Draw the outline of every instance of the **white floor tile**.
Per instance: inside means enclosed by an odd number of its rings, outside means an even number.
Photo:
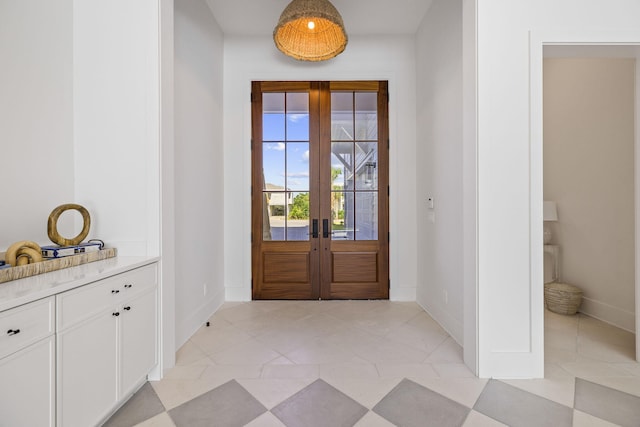
[[[464,427],[502,427],[506,426],[506,425],[495,420],[478,412],[471,410],[463,426]]]
[[[408,378],[438,378],[439,375],[431,364],[424,363],[418,364],[402,364],[380,363],[376,365],[381,378],[393,378],[397,379]]]
[[[320,378],[370,410],[405,378],[472,409],[488,381],[476,378],[464,364],[462,348],[425,312],[417,304],[382,301],[253,301],[242,303],[226,303],[210,320],[210,327],[202,326],[176,354],[176,367],[166,373],[165,380],[151,384],[168,410],[234,379],[270,409]],[[635,360],[635,336],[584,315],[566,316],[545,311],[545,379],[504,381],[510,385],[567,406],[573,406],[576,377],[640,396],[640,365]],[[472,410],[463,426],[495,427],[503,424]],[[268,411],[250,423],[251,427],[283,427],[283,423]],[[374,412],[368,412],[356,425],[360,427],[388,426],[393,425]],[[575,410],[574,425],[598,427],[612,425]],[[146,427],[174,427],[169,414],[163,413],[139,425]]]
[[[391,423],[375,413],[370,411],[357,423],[356,423],[354,427],[394,427],[394,424]]]
[[[262,378],[273,379],[317,379],[319,376],[319,365],[307,365],[285,364],[270,364],[264,366],[262,372]]]
[[[616,427],[617,425],[595,417],[580,411],[574,409],[573,422],[573,427]]]
[[[287,427],[272,414],[269,412],[267,412],[262,415],[246,425],[246,427]]]

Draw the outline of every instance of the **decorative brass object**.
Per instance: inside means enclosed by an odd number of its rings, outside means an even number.
[[[40,262],[43,260],[40,246],[36,243],[32,241],[20,241],[11,245],[7,250],[5,256],[5,261],[12,266],[24,265],[32,263]]]
[[[48,219],[48,224],[47,228],[48,232],[48,236],[52,242],[61,246],[71,246],[80,244],[87,236],[89,232],[91,222],[89,213],[83,206],[76,204],[64,204],[55,208],[51,213]],[[80,212],[83,218],[83,227],[81,232],[76,237],[69,239],[63,237],[58,233],[57,224],[60,215],[67,210],[76,210]]]

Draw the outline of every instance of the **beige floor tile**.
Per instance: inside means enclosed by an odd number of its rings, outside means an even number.
[[[294,364],[294,362],[284,356],[281,356],[265,364],[265,366],[274,365],[290,365]]]
[[[464,363],[463,356],[463,352],[462,348],[453,338],[449,337],[438,347],[430,354],[426,360],[426,362],[431,363]]]
[[[176,366],[167,372],[166,371],[165,375],[163,379],[168,380],[195,380],[199,378],[206,369],[208,367],[205,365],[190,365],[188,366]]]
[[[560,367],[577,377],[578,377],[588,380],[604,377],[620,377],[629,376],[629,372],[616,364],[592,362],[577,362],[573,363],[560,363]]]
[[[363,363],[347,362],[345,363],[335,363],[319,365],[319,370],[320,378],[327,380],[334,378],[357,379],[378,379],[379,375],[375,365],[370,363]]]
[[[170,417],[167,412],[164,412],[143,422],[136,425],[136,427],[175,427],[175,424]]]
[[[286,357],[297,364],[322,364],[348,362],[361,359],[350,351],[340,346],[327,341],[322,338],[317,338],[310,344],[285,354]]]
[[[433,363],[432,366],[439,376],[443,378],[476,378],[475,374],[464,364],[456,363]]]
[[[412,378],[411,380],[440,394],[469,408],[473,407],[481,394],[488,381],[487,379],[471,378],[445,379],[440,378]]]
[[[352,398],[365,407],[371,409],[391,391],[402,380],[394,378],[361,379],[335,378],[326,379],[325,381],[334,387]]]
[[[608,342],[600,340],[596,340],[586,337],[580,337],[578,341],[577,351],[580,356],[587,357],[591,359],[609,362],[620,363],[631,362],[635,361],[635,342],[630,344],[620,345],[614,342]]]
[[[241,385],[268,409],[271,409],[315,381],[315,379],[267,379],[261,378],[259,379],[237,379],[238,383]]]
[[[631,362],[633,363],[623,363],[618,366],[628,371],[634,375],[640,377],[640,363],[636,362]]]
[[[462,427],[504,427],[504,424],[478,412],[472,410],[467,417]]]
[[[394,427],[394,425],[382,417],[373,412],[370,411],[353,426],[356,427]]]
[[[275,379],[315,379],[319,378],[320,373],[319,365],[307,365],[285,364],[270,364],[264,366],[262,372],[262,378]]]
[[[211,363],[211,361],[208,357],[207,354],[190,340],[188,340],[178,351],[176,354],[176,366],[199,365],[207,365]]]
[[[281,354],[258,342],[251,338],[249,341],[245,341],[230,347],[225,350],[214,353],[209,356],[218,364],[245,364],[249,365],[266,363],[276,359],[282,356]]]
[[[263,344],[267,347],[281,354],[285,354],[312,343],[316,338],[302,329],[290,327],[286,328],[282,327],[280,330],[268,332],[255,337],[255,339]]]
[[[580,411],[574,409],[573,422],[573,427],[616,427],[617,425],[595,417]]]
[[[385,337],[392,341],[401,343],[418,349],[430,354],[446,340],[449,336],[442,328],[429,326],[410,322],[404,323],[391,330]]]
[[[251,340],[252,336],[229,324],[221,326],[201,327],[189,340],[209,356],[226,350],[231,347]]]
[[[381,378],[393,378],[397,379],[408,378],[438,378],[439,376],[431,364],[422,363],[420,364],[398,364],[380,363],[376,365]]]
[[[272,414],[269,412],[267,412],[262,415],[246,425],[246,427],[287,427]]]

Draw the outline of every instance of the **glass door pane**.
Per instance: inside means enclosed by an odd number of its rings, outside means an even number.
[[[331,160],[332,184],[332,240],[378,240],[378,133],[377,92],[341,91],[331,93],[331,107],[332,151]]]
[[[262,151],[263,173],[263,240],[282,241],[294,241],[309,240],[309,193],[310,189],[309,174],[309,94],[305,92],[263,93],[263,132]]]

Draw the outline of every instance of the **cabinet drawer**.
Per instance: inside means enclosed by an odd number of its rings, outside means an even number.
[[[57,330],[62,330],[78,322],[104,310],[115,307],[126,299],[147,288],[155,286],[157,279],[155,265],[150,265],[119,274],[76,289],[59,294],[56,298],[57,304]]]
[[[0,312],[0,358],[15,352],[33,343],[54,333],[54,297],[49,297],[44,299],[32,302],[6,311]]]

